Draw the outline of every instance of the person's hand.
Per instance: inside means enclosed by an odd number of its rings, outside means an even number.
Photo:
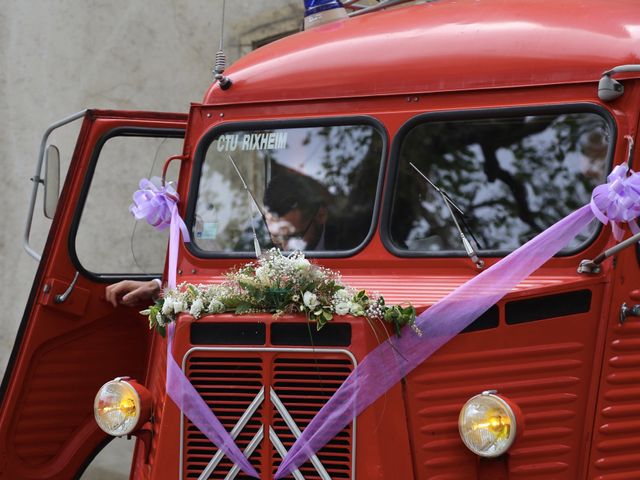
[[[107,286],[105,292],[106,300],[116,307],[120,304],[131,307],[152,302],[154,297],[158,295],[160,291],[160,283],[154,280],[148,281],[126,280]]]

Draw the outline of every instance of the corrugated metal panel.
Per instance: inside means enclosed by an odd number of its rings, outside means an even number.
[[[603,382],[601,386],[601,398],[594,433],[591,477],[600,480],[634,480],[640,477],[640,320],[631,317],[626,320],[625,325],[618,325],[612,329],[612,335],[609,342],[603,370]]]

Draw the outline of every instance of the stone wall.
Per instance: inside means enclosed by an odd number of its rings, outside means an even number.
[[[114,0],[110,1],[90,0],[5,0],[0,11],[0,161],[4,179],[0,192],[2,228],[0,232],[0,301],[3,311],[0,329],[0,371],[5,369],[37,266],[22,248],[22,238],[36,160],[41,135],[50,123],[85,108],[95,108],[187,112],[190,102],[201,100],[212,79],[210,71],[218,48],[222,0]],[[263,40],[298,27],[302,18],[302,0],[270,0],[266,2],[251,0],[228,0],[225,27],[225,50],[231,62]],[[112,443],[82,478],[89,479],[128,479],[128,463],[121,459],[129,456],[131,442],[118,439]],[[62,165],[65,172],[78,130],[77,125],[65,129],[52,138],[61,149]],[[34,249],[41,251],[50,224],[42,216],[42,196],[37,203],[32,238]],[[95,238],[86,240],[102,248],[99,231]],[[132,192],[128,189],[117,194],[129,198]]]

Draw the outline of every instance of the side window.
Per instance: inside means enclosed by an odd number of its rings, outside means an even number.
[[[458,119],[431,122],[428,116],[421,122],[415,122],[400,139],[399,155],[386,238],[390,248],[400,254],[412,254],[464,251],[452,217],[441,196],[409,163],[414,164],[430,181],[449,195],[465,214],[459,223],[477,240],[479,250],[499,253],[515,249],[577,208],[588,203],[592,189],[605,180],[613,128],[606,119],[596,113],[583,112],[579,113],[547,114],[492,118]],[[596,233],[598,227],[595,223],[569,246],[569,252],[577,249]]]
[[[139,179],[146,177],[161,176],[163,165],[168,156],[182,153],[183,140],[181,131],[162,131],[140,134],[130,131],[125,131],[108,139],[103,145],[99,152],[95,169],[79,222],[75,239],[75,252],[80,265],[89,272],[100,275],[142,275],[157,274],[163,270],[168,236],[168,232],[158,232],[144,222],[136,222],[129,210],[133,194],[138,188]],[[176,178],[178,164],[174,161],[175,169],[169,171],[168,181]]]

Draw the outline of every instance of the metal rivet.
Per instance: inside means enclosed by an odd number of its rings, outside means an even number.
[[[212,117],[211,113],[207,113],[206,116],[207,118],[211,118]]]
[[[224,113],[220,113],[219,115],[220,117],[224,117]]]
[[[194,274],[198,271],[196,269],[192,269],[191,272],[193,274]]]
[[[50,286],[49,284],[45,284],[43,288],[43,293],[47,294],[50,290]]]
[[[182,270],[178,270],[178,274],[182,275],[183,271]]]

